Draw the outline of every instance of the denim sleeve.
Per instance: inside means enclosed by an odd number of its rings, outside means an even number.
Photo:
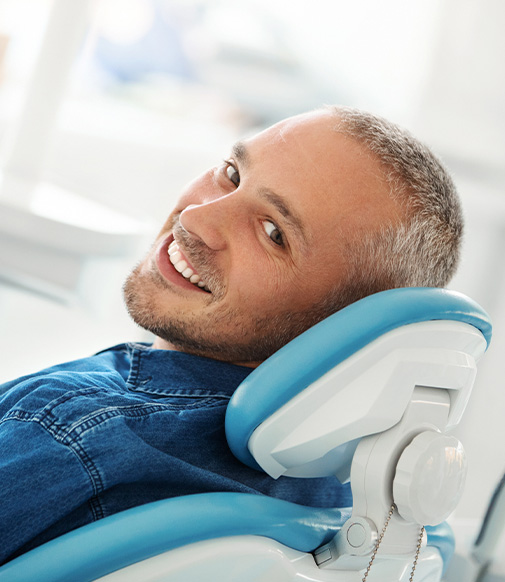
[[[1,490],[0,513],[0,564],[33,545],[33,540],[55,526],[63,517],[72,514],[76,515],[76,525],[67,523],[66,530],[80,525],[76,510],[80,507],[88,512],[86,501],[93,496],[93,485],[85,469],[75,452],[65,444],[58,442],[57,435],[50,434],[43,426],[34,419],[28,420],[21,416],[0,422],[0,483]],[[82,516],[82,521],[92,521],[92,516]]]

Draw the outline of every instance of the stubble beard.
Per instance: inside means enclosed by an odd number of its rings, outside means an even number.
[[[149,267],[149,258],[137,265],[127,279],[123,287],[125,303],[129,313],[136,324],[173,345],[179,351],[227,362],[251,363],[263,361],[295,337],[331,313],[331,307],[324,302],[302,312],[291,312],[288,304],[277,314],[262,315],[247,312],[247,304],[236,310],[218,303],[225,292],[221,274],[215,266],[212,254],[202,243],[189,238],[175,225],[174,230],[178,240],[184,242],[184,251],[190,261],[195,264],[212,291],[210,302],[216,305],[210,312],[195,312],[170,305],[169,298],[175,291],[163,278],[154,265]]]

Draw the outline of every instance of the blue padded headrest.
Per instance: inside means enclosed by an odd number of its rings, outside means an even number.
[[[258,425],[325,373],[383,334],[401,326],[424,321],[445,320],[459,321],[472,325],[482,333],[488,345],[491,339],[492,328],[488,314],[475,302],[461,293],[435,288],[401,288],[384,291],[364,298],[335,313],[306,331],[279,350],[252,372],[236,390],[229,403],[226,415],[226,435],[230,448],[236,457],[250,467],[261,470],[248,449],[249,438]]]

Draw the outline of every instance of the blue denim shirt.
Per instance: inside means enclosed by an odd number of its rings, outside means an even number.
[[[351,506],[351,490],[334,479],[273,479],[240,463],[229,450],[224,433],[224,417],[229,398],[251,369],[173,351],[155,350],[143,344],[124,344],[99,353],[92,357],[56,366],[0,386],[0,564],[46,541],[85,524],[137,505],[169,497],[212,491],[230,491],[265,494],[306,505],[326,507]]]

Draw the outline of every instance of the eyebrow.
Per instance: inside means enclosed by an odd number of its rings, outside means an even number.
[[[308,243],[307,237],[302,219],[294,210],[286,199],[275,192],[271,189],[266,187],[260,186],[258,189],[259,196],[275,207],[285,220],[302,240],[302,242],[306,247]],[[232,155],[234,159],[246,168],[250,165],[251,160],[247,148],[243,142],[239,141],[232,146]]]
[[[250,163],[250,157],[246,147],[244,143],[238,140],[232,147],[232,155],[234,159],[241,163],[244,167],[248,167]]]
[[[300,236],[304,245],[307,246],[307,238],[301,218],[294,212],[285,199],[270,189],[265,187],[259,187],[259,193],[261,197],[275,207],[285,220],[292,228],[296,234]]]

